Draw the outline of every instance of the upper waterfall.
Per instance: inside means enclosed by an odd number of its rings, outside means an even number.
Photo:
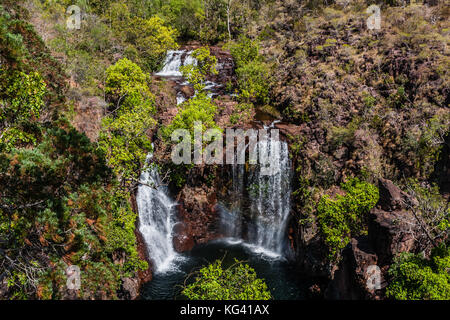
[[[184,65],[195,64],[197,63],[196,59],[191,56],[192,51],[178,50],[169,50],[167,53],[163,68],[162,70],[154,74],[163,77],[180,77],[183,75],[180,71],[180,67]],[[182,60],[184,56],[184,61]]]

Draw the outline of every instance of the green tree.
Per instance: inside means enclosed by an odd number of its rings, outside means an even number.
[[[150,131],[156,124],[153,116],[155,112],[154,97],[151,93],[148,85],[149,75],[144,73],[139,66],[125,58],[119,61],[107,70],[106,91],[112,106],[112,111],[102,121],[102,129],[99,139],[99,147],[105,154],[109,165],[120,179],[130,182],[136,180],[140,170],[144,167],[147,154],[152,150],[151,141],[148,135]]]
[[[150,91],[148,84],[150,80],[150,76],[146,73],[135,63],[126,58],[120,60],[115,64],[109,67],[106,71],[106,83],[105,92],[107,96],[107,100],[111,103],[114,112],[125,109],[129,109],[138,104],[142,104],[154,98]]]
[[[245,36],[241,36],[238,40],[229,42],[225,47],[230,50],[236,64],[236,72],[238,80],[238,85],[241,98],[246,102],[252,102],[260,104],[267,104],[270,102],[269,93],[271,79],[270,74],[270,69],[259,52],[259,44],[256,40],[252,40]]]
[[[155,1],[155,5],[153,8],[152,12],[159,15],[179,32],[180,37],[184,39],[194,38],[198,38],[198,30],[201,22],[204,18],[204,12],[203,5],[201,0],[169,0],[167,1]]]
[[[5,58],[11,62],[16,63],[20,63],[25,54],[26,50],[23,43],[23,37],[21,34],[17,33],[11,31],[16,21],[11,18],[10,14],[5,11],[3,7],[0,4],[0,63],[3,64],[1,59]]]
[[[155,16],[148,19],[137,17],[132,18],[127,26],[125,33],[126,41],[132,45],[138,52],[137,61],[146,71],[156,71],[160,68],[166,54],[167,50],[177,48],[176,37],[177,33],[175,29],[165,26],[164,22],[159,16]]]
[[[205,87],[205,83],[208,75],[218,75],[217,66],[217,59],[215,56],[211,55],[209,47],[202,47],[197,49],[192,53],[192,57],[196,59],[197,64],[193,64],[182,66],[180,70],[189,83],[193,85],[195,90],[202,93]]]
[[[182,293],[188,298],[192,300],[268,300],[272,298],[271,294],[268,289],[266,284],[263,279],[258,278],[253,268],[236,260],[235,264],[225,269],[222,266],[222,261],[218,260],[210,265],[201,269],[196,275],[194,283],[184,287]]]
[[[43,97],[46,93],[46,85],[39,73],[33,72],[29,74],[19,71],[14,71],[11,75],[10,73],[0,69],[0,150],[10,150],[16,145],[25,143],[36,142],[35,134],[29,130],[31,121],[37,121],[40,115],[40,112],[44,105]]]
[[[217,108],[208,96],[204,89],[207,76],[213,74],[217,74],[216,66],[217,62],[217,58],[210,53],[209,47],[203,47],[194,51],[192,55],[197,60],[197,64],[186,65],[181,67],[183,75],[189,83],[193,85],[196,91],[196,95],[179,107],[179,111],[169,126],[163,130],[164,137],[169,140],[173,131],[179,129],[186,129],[190,131],[193,138],[194,134],[194,122],[202,122],[202,132],[212,128],[218,128],[214,120]]]

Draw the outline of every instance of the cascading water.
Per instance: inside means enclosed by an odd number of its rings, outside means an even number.
[[[191,64],[196,65],[197,63],[196,59],[191,56],[192,51],[178,50],[169,50],[166,57],[163,68],[161,71],[155,74],[162,77],[182,77],[182,73],[180,71],[180,67],[183,65],[187,65]],[[184,56],[184,61],[182,60]]]
[[[269,159],[274,159],[278,162],[276,172],[271,175],[262,175],[260,170],[255,170],[251,175],[249,179],[251,185],[256,188],[249,190],[250,208],[254,223],[249,226],[248,238],[250,243],[280,255],[282,255],[285,244],[286,227],[290,210],[290,197],[291,189],[290,185],[291,171],[288,147],[286,142],[270,140],[262,141],[257,145],[260,149],[265,148],[264,152],[269,153]],[[272,154],[275,151],[276,155]]]
[[[287,241],[286,236],[287,223],[290,211],[291,177],[291,166],[287,142],[269,139],[258,142],[258,152],[266,153],[271,162],[270,166],[276,169],[269,175],[262,174],[261,164],[246,172],[245,165],[239,164],[232,165],[232,179],[233,179],[231,200],[228,208],[221,208],[221,224],[224,235],[233,241],[244,240],[244,244],[250,246],[252,250],[270,257],[277,258],[284,256]],[[242,199],[245,192],[247,196],[247,203]]]
[[[163,273],[171,270],[173,266],[173,262],[178,258],[178,254],[174,251],[172,240],[172,236],[176,203],[169,197],[167,188],[161,185],[161,180],[157,168],[152,167],[142,173],[141,178],[142,185],[140,185],[137,195],[137,202],[139,214],[140,224],[139,230],[143,236],[151,259],[157,272]],[[152,155],[148,155],[148,161],[151,161]]]
[[[176,203],[170,197],[167,188],[161,185],[160,177],[158,171],[154,166],[148,170],[143,172],[141,176],[141,184],[138,190],[137,196],[137,200],[140,222],[140,231],[146,243],[150,258],[153,261],[156,272],[162,273],[173,270],[174,265],[173,262],[181,257],[174,249],[173,244],[173,227],[176,222],[174,220]],[[180,68],[182,65],[195,64],[198,62],[191,56],[191,51],[179,50],[181,51],[168,51],[163,69],[155,75],[168,78],[172,77],[181,78]],[[177,96],[177,104],[180,104],[186,100],[183,95],[179,93]],[[148,163],[152,160],[153,155],[149,154],[147,158]]]
[[[173,229],[175,222],[175,203],[170,197],[166,187],[160,185],[160,179],[157,169],[152,169],[143,173],[141,179],[146,185],[155,185],[156,189],[143,185],[139,188],[137,198],[140,221],[140,230],[147,245],[150,258],[154,261],[155,272],[152,281],[146,284],[143,293],[143,299],[163,299],[184,298],[180,292],[188,274],[205,266],[205,262],[221,259],[226,267],[235,263],[234,259],[245,260],[256,270],[259,276],[265,279],[274,297],[278,299],[297,299],[302,297],[303,286],[309,289],[309,285],[299,281],[294,265],[291,267],[289,260],[283,259],[285,244],[287,248],[286,226],[290,207],[290,184],[291,166],[286,143],[270,140],[258,143],[261,150],[267,151],[272,162],[276,161],[279,169],[274,175],[263,176],[261,166],[251,166],[249,171],[245,165],[233,165],[230,171],[232,184],[231,205],[222,211],[221,220],[225,236],[229,237],[226,242],[219,240],[197,245],[187,254],[177,254],[172,245]],[[182,76],[179,70],[180,66],[195,62],[188,49],[178,51],[169,51],[163,68],[157,75],[162,78],[167,78],[175,83],[174,87],[177,92],[177,105],[188,99],[182,92],[183,87],[189,85]],[[214,96],[226,94],[223,81],[219,84],[209,81],[205,85],[209,95]],[[231,58],[218,65],[218,70],[224,80],[231,76],[233,64]],[[153,158],[149,154],[149,161]]]

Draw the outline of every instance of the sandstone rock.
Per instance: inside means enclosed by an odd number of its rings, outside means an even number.
[[[369,215],[368,236],[352,239],[349,245],[342,251],[342,260],[333,274],[333,278],[328,287],[325,296],[330,299],[381,299],[384,295],[383,290],[379,291],[370,290],[366,284],[370,276],[368,272],[368,266],[378,266],[381,273],[381,288],[383,289],[386,285],[383,280],[387,269],[392,262],[393,257],[402,252],[410,252],[415,250],[415,224],[413,213],[407,210],[406,202],[414,203],[415,199],[410,199],[408,195],[388,180],[379,179],[380,198],[376,208],[372,209]]]
[[[195,244],[194,240],[192,236],[192,232],[188,226],[189,225],[187,225],[183,223],[178,223],[174,226],[174,230],[173,245],[175,250],[180,253],[192,250]]]
[[[391,263],[394,256],[399,253],[413,251],[415,247],[415,219],[412,212],[408,211],[405,203],[410,203],[414,204],[416,200],[411,198],[403,191],[392,183],[392,181],[384,179],[379,179],[379,186],[380,198],[376,208],[372,209],[369,215],[368,235],[370,243],[378,256],[381,265],[387,265]]]
[[[282,134],[289,137],[289,136],[293,137],[298,136],[302,133],[302,131],[305,126],[306,125],[298,126],[293,124],[281,123],[277,123],[275,126],[275,128],[280,130],[281,134]]]
[[[393,257],[397,254],[403,252],[409,252],[414,250],[415,246],[415,240],[414,235],[415,231],[412,226],[414,226],[414,218],[411,212],[403,211],[388,212],[374,208],[370,213],[369,220],[369,228],[368,230],[369,240],[379,258],[380,264],[385,265],[391,264]]]
[[[378,204],[383,210],[388,211],[393,211],[393,210],[405,208],[404,204],[408,197],[406,193],[394,185],[392,181],[380,178],[378,186],[379,187],[380,199]]]
[[[123,278],[122,281],[122,290],[123,298],[129,300],[135,300],[139,295],[139,291],[140,287],[138,279],[132,278]]]
[[[195,92],[194,88],[188,85],[184,85],[186,86],[182,86],[179,91],[183,94],[185,98],[189,98],[193,96],[194,96]]]
[[[338,268],[334,273],[334,277],[326,291],[325,296],[329,299],[342,299],[349,300],[372,299],[376,299],[379,293],[367,286],[367,283],[371,275],[368,271],[370,266],[376,266],[378,262],[377,256],[370,246],[369,240],[365,237],[353,238],[348,246],[344,250],[342,260]]]

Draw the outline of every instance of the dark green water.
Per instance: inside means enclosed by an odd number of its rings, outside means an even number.
[[[233,244],[223,241],[213,241],[211,243],[197,246],[190,252],[182,255],[182,261],[175,262],[177,271],[173,271],[162,274],[155,274],[152,281],[146,284],[143,289],[142,298],[149,300],[157,300],[184,299],[180,292],[183,284],[188,274],[203,267],[216,260],[224,258],[224,267],[230,266],[234,262],[234,258],[240,260],[244,260],[256,271],[258,278],[264,278],[275,300],[305,300],[307,289],[311,284],[306,279],[302,279],[297,273],[292,263],[288,261],[280,259],[274,260],[253,252],[247,247],[241,244]]]

